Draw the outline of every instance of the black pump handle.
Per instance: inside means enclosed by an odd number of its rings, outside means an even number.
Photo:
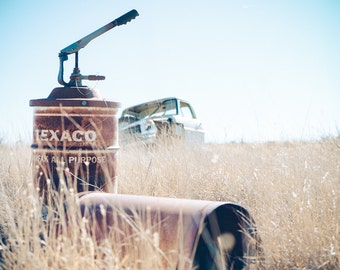
[[[82,76],[80,73],[78,66],[78,51],[86,46],[90,41],[99,36],[103,34],[116,26],[121,26],[119,25],[125,24],[134,19],[139,15],[137,11],[133,9],[125,14],[116,19],[88,35],[77,41],[65,48],[60,51],[59,56],[60,63],[59,65],[58,82],[62,85],[67,86],[71,86],[75,84],[75,81],[79,81],[77,85],[81,85],[81,80],[87,79],[88,80],[103,80],[106,78],[103,76],[92,76],[94,75]],[[68,83],[65,82],[63,78],[64,74],[64,61],[68,60],[68,54],[76,53],[75,67],[74,72],[71,76],[71,81]]]
[[[125,24],[133,19],[139,15],[137,11],[135,10],[131,10],[125,14],[109,23],[86,36],[65,48],[60,51],[60,55],[64,56],[70,54],[74,53],[85,47],[90,41],[99,36],[103,34],[116,26],[121,26],[119,25]]]

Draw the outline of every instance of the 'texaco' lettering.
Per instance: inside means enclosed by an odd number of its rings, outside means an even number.
[[[35,136],[37,141],[57,141],[82,142],[84,141],[89,142],[95,141],[97,136],[96,132],[93,130],[89,130],[85,131],[81,130],[76,130],[72,132],[68,130],[63,130],[61,133],[60,130],[37,129],[39,130],[35,130]]]

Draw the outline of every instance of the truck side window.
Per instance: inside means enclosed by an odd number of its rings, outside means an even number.
[[[182,102],[180,104],[181,115],[182,113],[183,117],[190,118],[194,118],[190,105],[186,103]]]

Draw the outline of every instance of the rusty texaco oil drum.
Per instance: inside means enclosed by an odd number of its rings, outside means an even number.
[[[33,139],[33,174],[40,195],[46,199],[49,193],[64,191],[77,192],[99,190],[108,192],[114,189],[116,177],[116,155],[119,148],[118,141],[118,127],[117,112],[121,104],[99,98],[96,92],[86,87],[61,87],[54,89],[47,99],[30,100],[30,106],[34,108]]]

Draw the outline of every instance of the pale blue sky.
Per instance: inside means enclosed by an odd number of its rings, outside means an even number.
[[[141,15],[126,25],[115,28],[94,40],[79,52],[79,64],[82,75],[95,74],[107,76],[105,81],[86,83],[92,87],[97,87],[105,99],[122,102],[123,108],[150,100],[170,96],[179,96],[191,102],[206,128],[208,142],[251,141],[317,139],[321,137],[339,135],[340,117],[340,1],[287,0],[281,1],[264,0],[260,1],[227,0],[197,1],[86,1],[3,0],[0,4],[0,64],[2,102],[1,106],[0,137],[6,140],[21,139],[30,141],[33,112],[28,100],[47,97],[54,87],[58,87],[57,78],[59,64],[58,54],[60,50],[132,9],[136,9]],[[73,54],[65,64],[65,81],[74,66]]]

